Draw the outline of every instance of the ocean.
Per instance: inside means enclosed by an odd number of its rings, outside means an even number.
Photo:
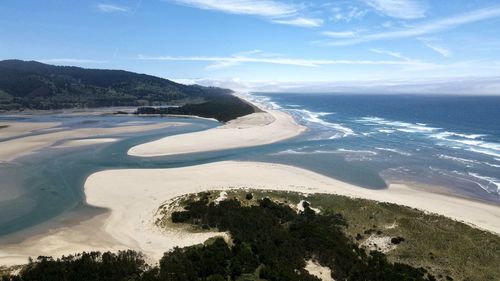
[[[325,165],[330,165],[335,169],[335,162],[345,161],[365,172],[370,171],[379,175],[386,184],[392,182],[412,182],[436,188],[443,187],[449,192],[464,196],[498,202],[500,198],[500,97],[470,96],[400,95],[351,95],[329,94],[270,94],[258,93],[251,96],[254,100],[268,105],[273,108],[287,111],[301,123],[308,127],[309,131],[294,146],[274,153],[280,155],[306,155],[320,160]],[[330,175],[338,174],[330,170]],[[360,183],[347,179],[351,182]]]
[[[185,122],[188,126],[168,128],[147,132],[105,136],[121,138],[116,142],[76,148],[49,148],[0,164],[0,237],[26,230],[67,213],[87,213],[93,208],[85,204],[83,185],[88,175],[101,170],[128,168],[166,168],[187,166],[227,160],[244,161],[261,161],[294,165],[366,188],[377,189],[385,188],[391,183],[409,183],[438,192],[448,193],[500,205],[500,97],[352,95],[304,94],[274,94],[256,93],[249,96],[253,100],[290,113],[297,121],[308,128],[307,132],[295,138],[272,144],[253,147],[184,155],[144,158],[127,156],[127,150],[133,146],[167,136],[212,128],[221,124],[214,121],[197,119],[159,118],[146,118],[127,116],[65,116],[55,115],[31,116],[27,115],[0,116],[0,121],[49,121],[62,122],[63,128],[102,127],[112,127],[128,122],[153,123],[166,121]]]

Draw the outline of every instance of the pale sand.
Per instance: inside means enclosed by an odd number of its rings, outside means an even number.
[[[65,130],[56,132],[48,132],[43,134],[24,137],[1,142],[0,143],[0,161],[10,161],[21,156],[28,154],[36,150],[53,145],[55,142],[66,139],[96,137],[112,134],[128,133],[159,129],[174,126],[184,125],[186,123],[172,122],[163,122],[165,123],[160,123],[148,125],[124,126],[109,128],[85,128],[69,130]],[[16,125],[13,121],[10,125]]]
[[[335,281],[331,276],[331,269],[327,267],[322,266],[317,262],[313,260],[308,260],[307,262],[306,260],[306,265],[305,270],[307,270],[311,275],[315,276],[321,280],[324,281]]]
[[[180,195],[208,190],[234,188],[245,188],[271,190],[287,190],[306,193],[331,193],[404,205],[439,214],[500,234],[500,207],[460,198],[427,192],[399,184],[390,185],[386,190],[370,190],[349,184],[300,168],[277,164],[250,162],[217,162],[203,165],[169,169],[134,169],[102,171],[91,175],[85,183],[85,192],[88,204],[108,209],[110,214],[100,220],[96,219],[80,223],[79,228],[55,230],[42,238],[31,238],[23,242],[9,245],[0,245],[0,264],[15,264],[30,255],[57,255],[85,250],[114,250],[128,248],[143,251],[152,261],[160,259],[164,252],[176,246],[186,246],[203,242],[215,233],[190,234],[171,229],[161,230],[154,225],[156,211],[162,203]],[[101,232],[114,239],[101,241]]]
[[[158,140],[133,147],[128,151],[128,155],[144,157],[162,156],[191,153],[214,151],[237,148],[249,147],[273,143],[297,136],[307,129],[300,125],[289,115],[280,111],[270,109],[265,112],[255,113],[235,119],[220,127],[198,132],[184,134],[166,137]]]
[[[60,123],[54,122],[0,122],[0,139],[15,137],[48,129],[55,127],[60,125]],[[2,126],[8,126],[3,128]]]
[[[56,146],[57,147],[76,147],[92,145],[96,144],[109,143],[118,141],[120,139],[114,138],[96,138],[92,139],[84,139],[70,140],[66,141],[60,145]]]

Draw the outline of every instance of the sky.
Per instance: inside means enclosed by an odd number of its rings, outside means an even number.
[[[120,69],[150,74],[183,82],[277,91],[316,89],[326,91],[338,89],[345,91],[409,91],[461,91],[500,95],[500,0],[301,0],[105,0],[101,1],[83,0],[4,0],[0,5],[0,59],[35,60],[51,64],[70,65],[92,68]]]

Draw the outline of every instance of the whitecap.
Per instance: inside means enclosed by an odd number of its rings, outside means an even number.
[[[452,160],[458,162],[459,162],[463,164],[476,164],[481,163],[475,160],[468,159],[457,157],[442,154],[438,154],[437,156],[442,159]]]
[[[484,164],[485,164],[492,167],[499,168],[500,168],[500,165],[494,164],[488,162],[484,162]]]
[[[391,127],[393,129],[404,132],[413,133],[425,133],[437,131],[441,128],[431,127],[426,124],[422,123],[411,123],[399,121],[392,121],[388,120],[378,117],[363,117],[354,121],[368,125],[382,125]]]
[[[487,155],[495,157],[500,157],[500,153],[494,152],[493,151],[479,148],[469,148],[465,150],[467,150],[470,151]]]

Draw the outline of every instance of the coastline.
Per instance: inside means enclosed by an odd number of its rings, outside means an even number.
[[[0,265],[13,265],[25,263],[29,256],[60,256],[85,251],[114,251],[131,249],[143,252],[150,262],[157,262],[165,252],[177,246],[181,247],[201,243],[209,238],[224,233],[186,233],[176,229],[159,229],[154,223],[156,213],[161,204],[181,195],[209,190],[234,189],[245,189],[291,191],[305,193],[325,193],[398,204],[445,216],[484,230],[500,235],[500,206],[430,191],[411,184],[393,183],[387,189],[373,190],[350,184],[301,168],[279,164],[226,161],[179,168],[106,170],[90,175],[85,182],[84,189],[87,205],[100,209],[104,212],[91,217],[75,214],[70,224],[61,219],[57,224],[49,224],[48,229],[32,235],[25,235],[23,242],[0,239]],[[269,113],[258,112],[238,119],[218,128],[192,133],[165,138],[132,148],[142,147],[137,156],[145,157],[209,151],[259,145],[256,139],[264,144],[274,142],[300,134],[305,128],[297,124],[290,115],[278,110],[268,109]],[[277,136],[275,131],[285,127],[287,133]],[[181,144],[172,148],[166,147],[178,140]],[[257,107],[265,108],[262,104]]]
[[[235,119],[219,127],[203,131],[172,136],[167,137],[147,143],[135,146],[129,149],[128,155],[140,157],[147,157],[164,156],[202,152],[217,151],[222,150],[258,146],[277,142],[297,136],[306,131],[306,127],[300,125],[288,114],[282,111],[267,108],[262,112],[258,112]],[[263,105],[257,104],[239,95],[235,94],[238,98],[242,99],[260,109],[265,109]]]
[[[63,130],[55,132],[50,131],[59,124],[49,123],[41,123],[37,128],[43,128],[44,129],[43,133],[39,134],[16,138],[0,142],[2,147],[0,151],[0,162],[4,162],[11,161],[17,158],[28,154],[40,149],[52,146],[58,141],[69,140],[58,147],[69,147],[102,143],[111,141],[109,139],[99,138],[99,137],[111,134],[130,133],[165,128],[173,126],[180,126],[184,124],[180,122],[163,122],[161,123],[146,125],[133,125],[121,126],[110,128],[84,128],[72,130]],[[2,123],[14,127],[21,126],[20,122],[4,122]],[[92,140],[83,140],[89,138],[96,138]],[[38,129],[37,133],[43,131]]]
[[[93,250],[112,251],[131,249],[143,252],[151,262],[155,262],[167,251],[176,246],[180,247],[201,243],[207,239],[220,233],[184,233],[176,229],[159,229],[154,223],[156,212],[161,204],[181,195],[209,190],[240,189],[291,191],[305,193],[326,193],[398,204],[445,216],[500,235],[500,206],[491,205],[471,200],[424,191],[402,184],[391,184],[387,189],[379,190],[367,189],[346,183],[303,169],[286,165],[255,162],[240,162],[228,161],[171,169],[136,169],[108,170],[95,173],[88,177],[85,186],[86,204],[108,210],[103,214],[73,225],[50,230],[48,234],[28,238],[20,243],[2,245],[0,252],[0,264],[9,265],[18,264],[29,256],[47,255],[52,256]]]

